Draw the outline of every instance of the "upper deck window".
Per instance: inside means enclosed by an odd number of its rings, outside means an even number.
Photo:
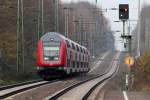
[[[76,45],[77,51],[79,51],[79,47],[80,46]]]
[[[75,49],[75,46],[72,42],[72,48]]]
[[[67,46],[68,47],[70,48],[71,47],[69,42],[70,41],[66,40]]]

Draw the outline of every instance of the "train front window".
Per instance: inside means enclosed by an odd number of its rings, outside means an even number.
[[[60,43],[43,43],[44,45],[43,49],[44,53],[44,60],[47,61],[47,60],[50,61],[55,61],[59,60],[60,52]]]

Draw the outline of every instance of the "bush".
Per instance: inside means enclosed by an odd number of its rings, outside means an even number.
[[[134,70],[135,74],[135,90],[145,91],[149,91],[150,89],[149,82],[150,84],[150,50],[148,51],[147,51],[141,55],[141,57],[137,59],[136,63],[133,70]]]

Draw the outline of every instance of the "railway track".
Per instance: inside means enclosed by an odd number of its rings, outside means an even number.
[[[52,83],[56,82],[59,80],[55,80],[48,82],[49,81],[37,80],[33,80],[35,81],[30,81],[17,84],[11,85],[0,87],[0,100],[8,97],[16,94],[21,92],[35,88],[39,86],[40,86]]]
[[[51,96],[45,98],[44,100],[53,100],[57,99],[72,89],[74,89],[74,88],[87,82],[96,78],[100,77],[101,76],[98,76],[91,78],[83,81],[75,84],[66,88],[65,88],[62,90],[57,92]]]
[[[10,86],[1,87],[0,90],[0,99],[3,99],[8,98],[9,100],[9,97],[12,97],[19,93],[22,93],[28,90],[31,90],[35,88],[40,86],[44,86],[48,84],[49,86],[49,84],[52,85],[49,83],[56,83],[54,82],[58,83],[59,81],[57,80],[51,81],[51,82],[39,80],[35,80],[37,81],[32,81],[23,83],[17,84]],[[74,85],[69,85],[69,87],[65,88],[66,87],[62,88],[64,90],[59,89],[61,90],[57,90],[60,92],[55,93],[54,91],[55,95],[58,93],[58,95],[56,96],[52,95],[50,97],[54,96],[53,98],[49,99],[51,98],[47,98],[50,100],[54,100],[57,98],[55,97],[59,97],[62,96],[66,92],[73,89],[74,88],[86,83],[87,82],[92,81],[90,80],[94,80],[100,77],[104,77],[105,76],[107,72],[103,72],[105,73],[100,75],[95,76],[95,74],[93,77],[93,74],[90,78],[90,76],[86,78],[81,81],[79,81],[72,84]],[[61,82],[65,82],[68,80],[62,80],[64,81],[60,81],[60,83],[58,84],[62,84]],[[101,82],[106,80],[106,78],[101,81]],[[89,93],[91,92],[87,93],[87,94],[91,94]],[[83,77],[85,77],[84,75]],[[54,85],[56,84],[52,84]],[[86,95],[85,97],[87,97]]]
[[[109,70],[103,74],[83,81],[75,84],[71,86],[65,88],[61,90],[50,96],[45,98],[44,100],[66,100],[64,99],[71,100],[87,100],[90,94],[92,93],[95,88],[104,82],[107,81],[113,77],[116,73],[118,69],[118,65],[117,67],[118,62],[118,58],[120,54],[119,52],[113,59],[110,65]]]
[[[18,86],[20,86],[34,83],[42,81],[42,79],[38,79],[40,80],[36,80],[24,82],[16,84],[9,85],[3,86],[0,87],[0,91],[11,88]]]

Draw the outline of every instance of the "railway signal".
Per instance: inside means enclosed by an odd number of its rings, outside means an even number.
[[[134,58],[129,56],[125,58],[125,64],[129,66],[129,67],[132,66],[133,66],[134,62]]]
[[[119,19],[122,20],[128,20],[129,18],[129,5],[127,4],[119,4]]]
[[[135,65],[134,64],[134,58],[130,56],[127,56],[124,61],[127,66],[128,66],[129,70],[131,70],[131,66]]]
[[[134,78],[132,73],[131,72],[131,68],[134,64],[135,63],[134,58],[129,55],[128,54],[124,60],[124,62],[128,67],[128,72],[125,77],[126,77],[125,84],[126,89],[128,90],[130,83],[132,86],[133,82],[134,79],[132,78]]]

